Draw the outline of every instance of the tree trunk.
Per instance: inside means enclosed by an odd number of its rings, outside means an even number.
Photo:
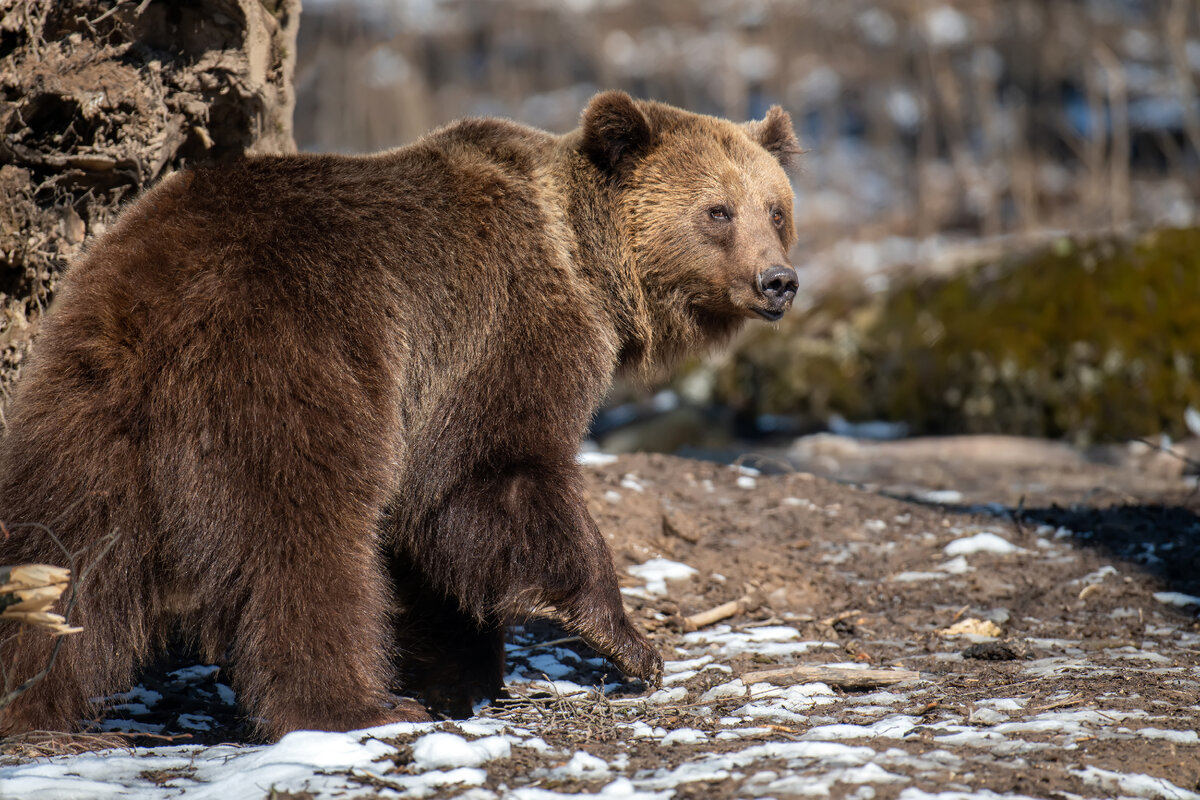
[[[247,153],[295,151],[291,118],[294,101],[292,78],[300,0],[0,0],[0,426],[12,383],[31,350],[38,325],[67,263],[78,253],[87,237],[100,235],[112,221],[120,205],[168,173],[188,165],[229,161]]]

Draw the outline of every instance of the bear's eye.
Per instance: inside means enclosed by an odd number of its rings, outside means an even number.
[[[779,209],[777,208],[772,210],[771,217],[773,224],[778,227],[783,225],[784,219],[784,213]]]
[[[710,208],[708,212],[710,217],[715,220],[723,222],[730,221],[731,215],[727,207],[721,205]]]

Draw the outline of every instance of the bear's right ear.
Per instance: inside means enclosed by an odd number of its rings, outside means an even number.
[[[635,158],[647,150],[652,143],[653,135],[649,121],[627,93],[619,91],[609,91],[597,95],[590,101],[582,116],[581,150],[603,172],[617,176],[621,175]]]

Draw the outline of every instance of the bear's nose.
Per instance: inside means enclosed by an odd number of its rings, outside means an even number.
[[[789,302],[793,299],[798,288],[798,277],[793,267],[782,265],[774,265],[757,275],[757,285],[760,292],[774,304],[783,305]]]

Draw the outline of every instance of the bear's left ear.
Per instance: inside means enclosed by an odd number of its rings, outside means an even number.
[[[581,149],[601,171],[620,177],[635,158],[645,152],[652,144],[653,134],[649,121],[627,93],[619,91],[610,91],[599,94],[592,98],[582,116]]]
[[[787,168],[791,163],[794,156],[802,152],[789,114],[776,104],[770,108],[763,120],[745,123],[744,127],[748,135],[776,158],[783,167]]]

